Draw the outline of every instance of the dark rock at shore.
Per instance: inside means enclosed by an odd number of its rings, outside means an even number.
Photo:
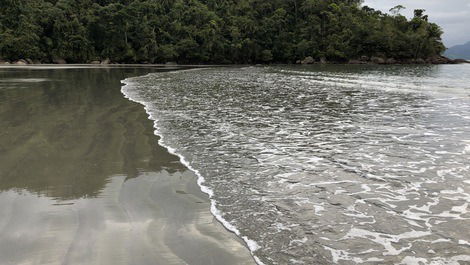
[[[66,60],[62,58],[56,57],[55,56],[52,60],[53,63],[56,64],[67,64]]]
[[[455,63],[454,60],[448,58],[443,56],[437,56],[433,57],[426,59],[426,63],[431,64],[453,64]]]
[[[348,64],[367,64],[367,61],[357,60],[350,60],[349,59]]]
[[[0,59],[0,64],[2,64],[6,65],[10,64],[10,61],[6,60]]]
[[[419,58],[415,60],[415,63],[418,64],[425,64],[426,63],[424,59]]]
[[[470,61],[463,59],[455,59],[452,61],[456,64],[466,63],[470,63]]]
[[[370,62],[374,63],[375,64],[385,64],[386,62],[386,60],[385,59],[380,57],[374,57],[376,56],[370,58]]]
[[[101,63],[102,62],[98,60],[94,60],[90,62],[90,64],[94,64],[97,65]]]
[[[20,59],[14,62],[13,63],[13,64],[18,65],[27,65],[28,63],[27,61],[23,59]]]
[[[387,58],[375,56],[369,58],[369,57],[365,56],[361,56],[360,59],[352,59],[348,61],[348,64],[391,64],[389,65],[396,64],[451,64],[470,63],[466,60],[462,59],[450,59],[446,57],[442,56],[437,56],[425,59],[421,58],[415,59],[400,59],[398,60],[394,58]]]
[[[102,65],[106,65],[111,63],[109,62],[111,62],[109,58],[104,59],[106,60],[101,61],[100,65],[101,64]]]
[[[305,58],[303,58],[305,59],[301,61],[301,64],[313,64],[315,61],[313,57],[309,56]]]
[[[396,60],[393,58],[389,58],[386,60],[386,64],[397,64],[397,60]]]

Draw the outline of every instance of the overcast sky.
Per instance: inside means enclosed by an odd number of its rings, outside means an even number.
[[[444,42],[448,47],[459,44],[463,44],[470,41],[470,0],[365,0],[364,5],[386,12],[391,8],[397,5],[402,5],[407,8],[401,13],[411,18],[414,9],[425,9],[431,21],[440,25],[445,32],[443,36]]]

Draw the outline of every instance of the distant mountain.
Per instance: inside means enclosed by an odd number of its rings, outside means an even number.
[[[461,45],[457,45],[450,48],[446,50],[446,51],[444,54],[445,56],[450,58],[453,59],[465,59],[470,60],[470,42],[466,42],[468,43]]]

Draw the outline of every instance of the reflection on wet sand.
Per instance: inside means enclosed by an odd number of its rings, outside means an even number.
[[[227,264],[247,264],[254,263],[245,246],[233,235],[227,232],[210,214],[208,198],[200,192],[193,174],[185,169],[174,156],[158,145],[151,123],[140,105],[129,102],[120,92],[120,81],[126,77],[144,74],[157,69],[134,68],[70,69],[13,69],[1,68],[0,74],[0,189],[0,264]]]

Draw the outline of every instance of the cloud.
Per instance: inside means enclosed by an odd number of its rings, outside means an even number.
[[[470,22],[470,0],[389,0],[365,0],[364,5],[375,8],[384,12],[389,12],[389,9],[397,5],[402,5],[407,8],[401,12],[408,17],[412,17],[414,9],[425,9],[430,18],[431,21],[437,23],[443,28],[444,32],[443,38],[444,42],[447,46],[451,46],[464,43],[470,41],[470,32],[469,28]]]

